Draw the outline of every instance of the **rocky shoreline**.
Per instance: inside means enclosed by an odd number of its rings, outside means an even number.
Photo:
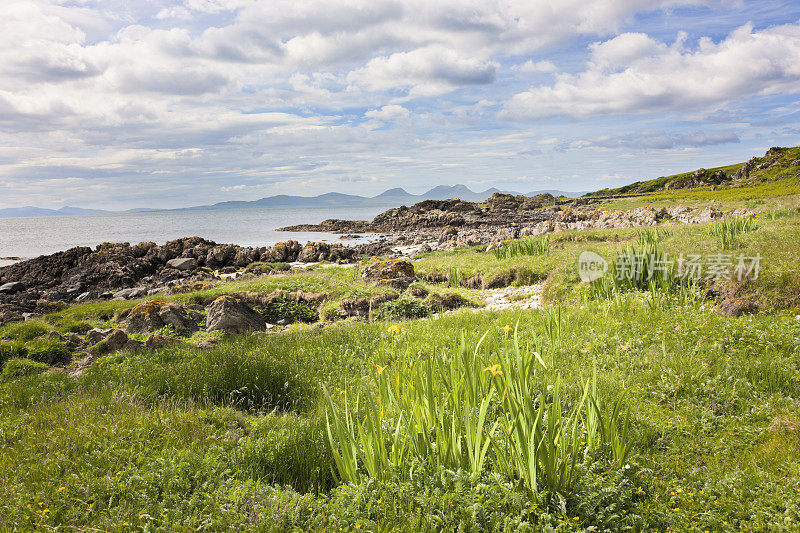
[[[381,238],[353,246],[335,243],[286,241],[267,247],[245,247],[229,244],[220,244],[197,237],[182,238],[159,246],[153,243],[104,243],[95,248],[81,247],[0,267],[0,324],[53,312],[68,304],[95,300],[126,299],[180,291],[247,273],[261,275],[289,270],[294,266],[319,262],[353,263],[365,256],[406,257],[438,249],[451,250],[459,246],[491,245],[504,240],[571,230],[602,229],[653,226],[668,223],[706,223],[724,215],[712,205],[699,210],[681,206],[666,208],[641,207],[628,211],[604,211],[599,208],[600,200],[581,198],[569,201],[546,194],[528,197],[497,193],[481,204],[459,200],[428,201],[387,210],[370,221],[327,220],[319,224],[279,228],[288,231],[320,231],[344,234],[379,234]]]
[[[403,206],[381,213],[371,221],[357,221],[330,219],[314,225],[300,225],[278,228],[278,231],[324,232],[342,234],[380,234],[380,238],[370,243],[354,246],[359,254],[409,256],[438,249],[451,250],[459,246],[491,245],[510,239],[574,230],[644,227],[668,223],[684,224],[707,223],[724,215],[713,204],[701,209],[694,209],[684,206],[654,208],[646,206],[626,211],[602,210],[603,199],[581,197],[576,199],[555,198],[548,194],[528,197],[497,193],[482,204],[462,201],[458,199],[422,202],[410,207]]]

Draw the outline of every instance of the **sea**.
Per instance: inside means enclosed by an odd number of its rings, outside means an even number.
[[[320,232],[277,232],[275,228],[300,224],[316,224],[326,219],[367,220],[386,210],[387,206],[356,207],[302,208],[242,208],[219,210],[169,211],[38,217],[0,218],[0,268],[16,261],[4,258],[17,257],[26,259],[54,253],[78,246],[93,247],[104,242],[128,242],[132,244],[151,241],[160,244],[182,237],[197,236],[221,243],[249,246],[266,246],[291,239],[304,243],[310,241],[338,242],[352,244],[368,240],[372,236],[366,236],[360,240],[342,239],[340,235]]]

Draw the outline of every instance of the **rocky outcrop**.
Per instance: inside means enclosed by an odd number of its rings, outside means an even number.
[[[196,320],[192,319],[184,308],[174,303],[165,303],[157,301],[149,301],[136,305],[125,318],[125,329],[130,333],[150,333],[168,326],[180,334],[191,334],[199,329]]]
[[[218,298],[207,308],[206,331],[216,331],[220,330],[229,333],[245,333],[266,330],[266,323],[262,317],[255,311],[239,299],[226,295]]]
[[[415,277],[414,265],[410,262],[405,260],[393,259],[395,260],[373,260],[365,266],[362,274],[363,280],[379,285],[387,285],[395,288],[404,289],[414,281]]]
[[[402,206],[388,210],[376,216],[371,222],[363,221],[328,220],[316,225],[301,225],[279,228],[284,231],[321,231],[337,233],[391,233],[403,231],[433,229],[440,230],[445,227],[462,228],[477,228],[502,226],[512,223],[525,223],[542,220],[548,217],[539,210],[543,205],[554,203],[554,198],[547,193],[534,197],[516,196],[500,193],[496,193],[483,204],[468,202],[459,199],[439,200],[428,200],[409,206]]]
[[[197,237],[189,237],[168,242],[161,246],[150,243],[131,245],[127,243],[104,243],[95,248],[79,247],[0,268],[0,324],[22,319],[24,313],[42,314],[53,311],[51,307],[37,305],[37,302],[82,302],[99,299],[130,299],[170,292],[175,286],[193,286],[217,280],[215,271],[226,271],[244,268],[256,261],[274,263],[331,261],[336,262],[353,262],[360,251],[342,245],[311,242],[304,247],[296,241],[289,241],[269,247],[243,247],[232,245],[222,245]]]

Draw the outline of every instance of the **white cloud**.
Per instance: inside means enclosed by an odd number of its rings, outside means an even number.
[[[412,96],[441,94],[459,86],[485,84],[493,82],[496,74],[497,64],[483,59],[464,56],[453,50],[438,46],[431,46],[408,52],[399,52],[387,57],[372,58],[363,68],[353,71],[347,77],[348,82],[374,90],[385,90],[395,88],[406,88]]]
[[[384,106],[379,109],[375,109],[365,112],[366,117],[385,121],[406,118],[409,116],[409,111],[402,106],[393,104]]]
[[[558,69],[552,62],[545,60],[534,62],[533,60],[529,60],[521,64],[513,66],[511,70],[516,70],[522,72],[540,72],[547,73],[554,72]]]
[[[685,35],[681,35],[671,47],[642,34],[625,34],[591,46],[591,57],[586,70],[577,74],[559,74],[554,85],[534,87],[516,95],[506,104],[503,115],[510,118],[534,119],[562,115],[581,117],[607,114],[664,111],[680,111],[721,106],[731,101],[756,95],[767,95],[781,92],[796,93],[800,88],[800,22],[757,31],[750,25],[741,26],[717,44],[705,36],[694,49],[684,47]]]

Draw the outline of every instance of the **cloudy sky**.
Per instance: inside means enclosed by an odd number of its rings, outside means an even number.
[[[463,183],[477,190],[492,186],[525,192],[538,189],[591,190],[704,166],[742,161],[775,145],[800,145],[800,3],[795,0],[595,0],[186,0],[182,2],[102,0],[4,0],[0,25],[0,207],[73,205],[102,208],[173,207],[282,194],[314,195],[330,191],[375,195],[397,185],[417,193],[439,184]]]

